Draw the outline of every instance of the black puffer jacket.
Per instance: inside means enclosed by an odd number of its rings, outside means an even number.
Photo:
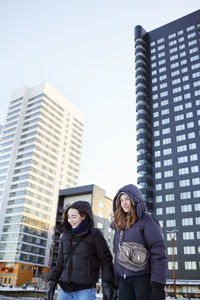
[[[51,271],[48,279],[59,283],[63,290],[68,291],[74,291],[92,287],[95,285],[99,278],[100,268],[102,272],[102,281],[113,283],[114,279],[113,271],[112,256],[105,240],[100,230],[94,227],[93,216],[91,208],[88,202],[84,201],[76,201],[74,204],[86,212],[89,217],[89,226],[82,232],[72,236],[69,223],[65,222],[59,250],[57,264]],[[73,248],[75,247],[71,260],[69,261],[70,254]]]

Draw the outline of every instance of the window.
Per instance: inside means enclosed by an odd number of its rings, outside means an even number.
[[[156,196],[156,202],[158,203],[162,202],[162,196],[160,195],[158,196]]]
[[[170,122],[170,118],[164,118],[166,119],[162,119],[162,125],[169,124]]]
[[[196,145],[196,143],[192,143],[190,144],[189,145],[189,150],[193,150],[197,148]]]
[[[174,182],[166,182],[165,185],[165,189],[170,189],[174,188]]]
[[[156,190],[162,190],[162,184],[156,184]]]
[[[165,138],[167,139],[163,139],[163,145],[170,144],[171,142],[171,138]]]
[[[174,201],[175,197],[174,199],[174,194],[166,194],[165,197],[165,201],[168,202],[170,201]]]
[[[162,133],[163,135],[168,134],[170,133],[171,129],[169,127],[167,128],[162,129]]]
[[[155,172],[155,177],[156,179],[160,179],[161,177],[161,172],[157,172],[156,174]]]
[[[173,176],[173,170],[168,170],[164,172],[164,177],[167,178],[165,177],[169,177]]]
[[[200,183],[200,178],[198,177],[194,178],[192,178],[192,184],[195,185],[199,185]]]
[[[162,215],[163,213],[163,209],[161,208],[157,208],[156,211],[157,216],[158,215]]]
[[[168,268],[169,270],[173,270],[173,262],[169,261],[168,262]],[[175,269],[178,270],[178,262],[175,262],[174,265],[175,265]]]
[[[184,51],[180,53],[180,57],[182,57],[186,56],[186,52]]]
[[[182,145],[177,147],[177,152],[179,153],[180,152],[187,151],[187,145]]]
[[[161,167],[161,162],[159,161],[157,162],[155,162],[155,168],[157,168]]]
[[[167,148],[163,150],[163,155],[168,155],[172,154],[172,149],[171,148]]]
[[[195,254],[195,247],[193,246],[184,246],[184,254],[187,254],[185,255],[190,254]]]
[[[157,131],[154,131],[154,137],[155,137],[160,135],[160,131],[159,130],[155,130]]]
[[[177,135],[176,138],[177,143],[178,142],[186,140],[186,135],[184,134],[180,135]]]
[[[192,210],[192,205],[190,204],[186,205],[182,205],[181,208],[181,212],[191,212]]]
[[[187,33],[188,32],[196,28],[194,27],[196,26],[192,25],[186,28]]]
[[[161,103],[161,107],[162,106],[168,105],[169,103],[169,101],[168,100],[165,100],[161,101],[160,105]]]
[[[175,207],[173,206],[169,207],[166,207],[166,214],[174,214],[175,212]]]
[[[168,159],[163,161],[164,165],[164,166],[168,166],[172,165],[172,159]]]
[[[167,79],[167,75],[165,74],[166,75],[161,75],[159,78],[160,81]]]
[[[188,68],[186,67],[181,69],[181,73],[185,73],[188,72]]]
[[[176,227],[176,220],[174,219],[170,220],[167,220],[166,222],[166,226],[169,227]]]
[[[170,57],[170,61],[172,61],[178,59],[178,54],[176,54]]]
[[[164,57],[165,56],[165,52],[161,52],[158,54],[158,58]]]
[[[196,261],[185,261],[185,269],[188,270],[196,270],[197,268]]]
[[[173,254],[173,250],[174,250],[174,254],[177,255],[177,247],[171,248],[173,247],[168,247],[167,249],[168,255],[172,255]]]
[[[186,118],[192,118],[193,116],[193,112],[190,112],[186,113]],[[188,126],[188,128],[189,128],[189,127]]]
[[[187,199],[191,199],[191,192],[183,192],[181,193],[180,194],[180,199],[183,200]]]
[[[192,166],[191,169],[191,173],[194,173],[199,172],[199,166],[197,164],[196,166]]]
[[[198,159],[197,154],[194,154],[190,155],[190,161],[194,161]]]
[[[172,48],[169,50],[169,52],[170,54],[175,52],[179,49],[176,47]]]
[[[182,104],[180,105],[174,106],[174,112],[180,111],[183,110],[183,105]]]
[[[154,127],[160,126],[159,125],[159,121],[154,121]]]
[[[174,71],[171,73],[172,78],[173,77],[176,76],[180,74],[180,71],[178,70]]]
[[[189,168],[187,167],[183,168],[180,168],[178,171],[179,175],[182,175],[189,174]]]
[[[188,40],[189,39],[196,36],[196,32],[193,32],[189,34],[187,36]]]
[[[182,100],[183,99],[182,95],[178,95],[180,96],[173,97],[173,102],[178,102]]]
[[[182,124],[178,125],[174,128],[176,128],[176,132],[177,131],[185,130],[185,124]]]
[[[196,203],[195,205],[194,203],[194,207],[195,211],[200,211],[200,203]]]
[[[158,61],[158,65],[161,65],[166,63],[166,59],[161,59],[163,60]]]
[[[193,218],[186,218],[182,219],[182,226],[188,226],[193,225]]]
[[[191,93],[186,93],[188,94],[184,94],[184,99],[187,100],[185,99],[190,99],[191,97]]]
[[[160,141],[158,140],[154,142],[154,145],[155,147],[160,146]]]
[[[194,232],[183,232],[183,240],[193,240],[194,238]]]
[[[181,82],[180,78],[178,78],[173,80],[172,81],[172,85],[173,85],[177,84]]]
[[[176,37],[176,33],[173,33],[169,35],[168,38],[168,39],[172,39],[172,38]]]
[[[168,91],[163,91],[165,92],[160,93],[160,97],[162,98],[163,97],[168,96]]]
[[[155,151],[155,157],[159,157],[160,155],[160,151]]]
[[[200,190],[195,190],[197,191],[193,191],[193,197],[195,198],[199,198],[200,196]]]
[[[188,122],[187,125],[188,130],[189,129],[194,127],[194,122],[192,121],[193,122]]]
[[[171,64],[170,68],[171,66],[171,69],[178,67],[179,67],[179,62],[174,62],[176,63]]]
[[[179,186],[182,187],[189,186],[190,184],[190,180],[188,179],[182,179],[184,180],[179,180]]]
[[[196,225],[200,225],[200,217],[196,217],[195,219],[196,223]],[[199,240],[200,238],[200,231],[199,233]]]

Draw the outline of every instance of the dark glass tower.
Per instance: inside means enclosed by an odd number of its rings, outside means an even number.
[[[168,256],[168,279],[173,279],[173,264],[172,253],[174,249],[176,278],[186,280],[200,280],[200,275],[200,10],[147,33],[140,25],[135,27],[135,54],[136,76],[136,101],[137,119],[138,183],[144,196],[150,211],[155,213],[162,227],[166,241]],[[171,233],[176,232],[174,248],[172,248]]]

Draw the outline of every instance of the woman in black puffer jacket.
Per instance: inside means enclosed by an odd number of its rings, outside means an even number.
[[[96,299],[96,292],[95,287],[99,277],[100,268],[102,275],[102,283],[104,298],[106,300],[112,300],[115,296],[112,256],[105,240],[100,230],[94,227],[93,215],[91,207],[89,203],[85,201],[77,201],[64,210],[62,228],[63,232],[60,244],[57,265],[52,269],[48,278],[48,300],[52,300],[57,282],[61,288],[58,296],[58,300],[66,300],[70,299],[83,300],[92,300]]]

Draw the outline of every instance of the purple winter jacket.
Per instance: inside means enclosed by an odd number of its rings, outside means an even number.
[[[113,210],[115,213],[116,207],[116,203],[120,194],[124,193],[128,194],[133,201],[135,205],[137,220],[131,227],[124,230],[124,236],[123,240],[129,242],[134,242],[138,243],[142,245],[150,252],[150,256],[147,264],[145,268],[141,271],[137,271],[137,272],[129,270],[119,264],[117,260],[116,255],[118,251],[119,245],[120,230],[115,230],[114,243],[114,251],[115,255],[114,266],[116,276],[126,278],[126,277],[135,276],[146,274],[150,274],[151,281],[157,282],[165,285],[166,281],[167,263],[166,247],[164,242],[160,225],[156,219],[152,215],[145,213],[145,207],[142,194],[138,188],[131,184],[125,186],[118,191],[113,201]]]

